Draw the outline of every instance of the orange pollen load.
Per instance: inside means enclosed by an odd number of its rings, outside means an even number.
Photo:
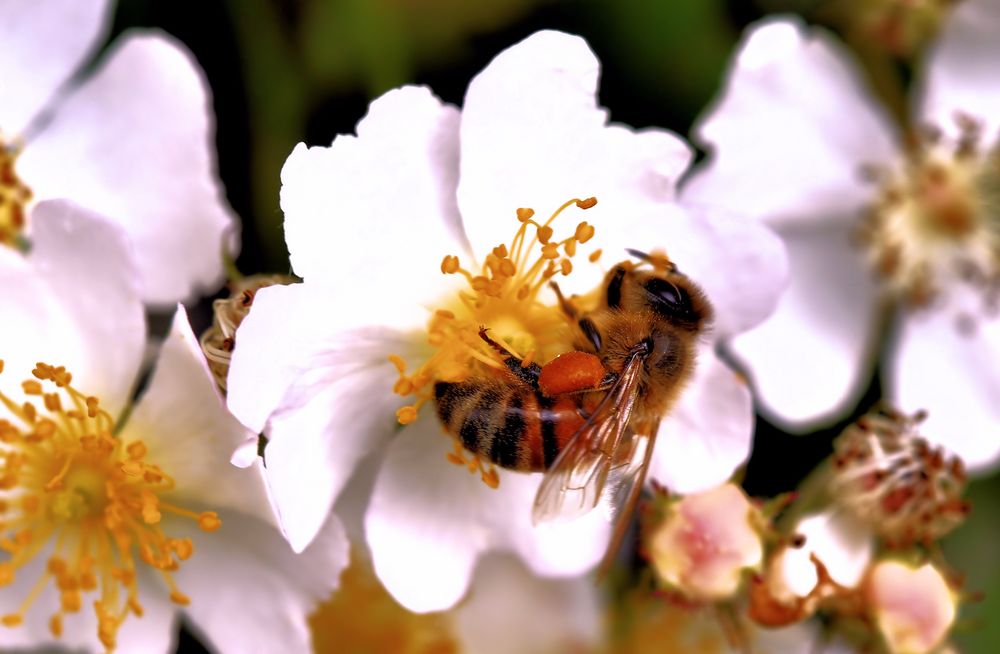
[[[834,443],[833,478],[830,488],[833,498],[867,524],[891,546],[904,547],[917,543],[928,544],[941,538],[961,523],[970,511],[970,504],[961,497],[966,481],[964,466],[958,458],[945,456],[941,449],[932,447],[917,433],[917,426],[925,415],[907,416],[890,409],[883,409],[864,416],[844,431]]]
[[[24,184],[18,176],[15,169],[16,159],[20,152],[19,148],[7,143],[0,135],[0,245],[12,246],[17,244],[23,233],[25,226],[26,207],[33,197],[31,190]]]
[[[39,596],[48,589],[59,593],[59,607],[49,620],[50,631],[56,638],[62,634],[65,616],[92,605],[97,615],[99,639],[109,652],[115,648],[117,630],[129,614],[143,615],[137,580],[138,567],[143,564],[160,572],[172,599],[182,605],[189,601],[177,588],[171,573],[195,552],[190,538],[171,538],[164,532],[162,518],[166,513],[195,521],[203,531],[215,531],[222,523],[214,512],[196,513],[163,501],[161,496],[174,488],[174,480],[157,466],[146,461],[147,449],[142,440],[125,443],[115,436],[115,423],[96,397],[83,395],[71,385],[72,375],[63,368],[38,363],[31,379],[21,384],[28,401],[19,404],[0,391],[0,399],[10,419],[0,419],[0,548],[6,553],[0,565],[0,587],[10,585],[28,568],[39,576],[17,611],[0,616],[0,625],[18,627]],[[43,566],[34,565],[43,552],[47,558]]]
[[[501,346],[525,360],[537,359],[541,352],[550,357],[570,349],[566,336],[565,321],[557,308],[542,304],[538,297],[543,288],[558,274],[565,276],[573,271],[571,259],[577,253],[577,246],[590,240],[594,234],[594,227],[585,221],[576,226],[572,235],[557,241],[552,224],[563,211],[572,205],[587,210],[597,204],[596,197],[583,200],[573,199],[563,204],[543,223],[536,222],[534,209],[524,208],[517,209],[518,228],[510,244],[499,244],[488,253],[476,272],[463,267],[458,256],[446,255],[440,265],[442,274],[463,276],[469,286],[450,301],[449,308],[436,310],[428,323],[427,343],[436,351],[415,373],[407,374],[407,362],[397,354],[389,357],[399,374],[392,391],[400,396],[415,396],[415,400],[397,411],[396,416],[399,424],[408,424],[416,420],[419,409],[432,397],[434,381],[460,381],[478,372],[504,370],[499,353],[485,343],[479,335],[480,327],[486,326],[501,337]],[[505,333],[504,324],[516,325],[515,333]]]
[[[552,224],[571,205],[584,210],[596,206],[596,198],[574,199],[563,204],[545,222],[538,222],[534,209],[522,208],[516,210],[516,231],[512,241],[494,246],[480,263],[467,268],[457,255],[447,255],[440,261],[441,274],[464,277],[464,288],[445,300],[444,305],[432,314],[428,323],[426,342],[432,349],[430,356],[413,372],[409,372],[407,362],[396,353],[388,358],[399,373],[392,392],[412,400],[396,412],[397,422],[405,425],[415,421],[423,405],[433,399],[435,382],[459,382],[476,376],[504,374],[503,351],[526,362],[545,361],[572,349],[572,332],[562,311],[558,306],[541,302],[539,296],[557,275],[568,276],[575,270],[571,260],[594,235],[594,227],[585,221],[576,225],[568,236],[560,237]],[[468,462],[459,445],[448,459],[482,473],[484,482],[492,487],[498,483],[495,471],[476,461]],[[479,334],[484,327],[495,341],[492,347]]]

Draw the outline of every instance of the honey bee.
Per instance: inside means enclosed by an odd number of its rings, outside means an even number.
[[[670,410],[693,373],[698,342],[714,314],[705,293],[665,257],[628,250],[640,262],[625,261],[613,267],[605,277],[597,309],[580,314],[553,284],[561,307],[575,327],[574,349],[541,366],[524,362],[491,338],[484,327],[479,335],[502,355],[505,371],[495,376],[479,376],[458,382],[437,382],[434,389],[438,416],[447,431],[460,440],[466,449],[504,468],[525,472],[546,471],[534,502],[533,518],[536,523],[578,517],[604,502],[618,522],[610,553],[618,542],[640,495],[661,418]]]

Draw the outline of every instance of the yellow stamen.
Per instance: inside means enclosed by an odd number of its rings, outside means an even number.
[[[46,565],[17,611],[2,617],[2,624],[11,628],[21,624],[41,594],[51,587],[58,595],[57,611],[49,617],[49,631],[56,637],[63,632],[65,616],[79,612],[86,603],[92,603],[98,619],[98,638],[109,651],[115,647],[117,630],[129,612],[139,614],[136,559],[159,570],[181,598],[170,576],[194,551],[189,539],[172,539],[163,534],[162,511],[195,520],[204,531],[213,531],[222,524],[215,512],[196,513],[163,502],[160,495],[173,489],[175,481],[146,459],[148,448],[140,440],[126,444],[115,437],[115,423],[96,397],[82,394],[71,386],[72,375],[64,368],[38,363],[32,372],[35,378],[21,385],[26,394],[43,398],[44,410],[28,402],[19,404],[0,391],[0,404],[9,411],[11,420],[0,419],[0,486],[16,492],[17,500],[4,503],[0,525],[0,547],[8,553],[0,566],[0,586],[9,585],[43,550],[51,553]],[[53,383],[57,392],[44,393],[43,383]],[[99,592],[92,602],[84,594]]]

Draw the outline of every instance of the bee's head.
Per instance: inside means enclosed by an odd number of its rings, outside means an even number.
[[[627,311],[650,312],[674,325],[693,332],[701,331],[712,319],[713,311],[710,303],[700,287],[678,270],[675,265],[664,257],[655,263],[650,256],[630,250],[633,256],[641,256],[644,262],[654,263],[652,269],[626,261],[614,266],[605,279],[605,302],[609,308]]]

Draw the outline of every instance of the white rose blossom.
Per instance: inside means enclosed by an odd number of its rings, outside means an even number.
[[[259,464],[244,470],[230,465],[231,452],[248,436],[245,429],[226,411],[181,307],[139,400],[129,409],[142,363],[146,329],[133,250],[120,227],[65,201],[44,201],[34,209],[32,251],[25,257],[10,249],[0,249],[3,367],[0,377],[0,540],[0,638],[5,648],[60,644],[75,651],[172,652],[178,615],[183,614],[206,644],[221,652],[306,651],[310,641],[306,617],[318,601],[330,593],[347,561],[346,537],[339,522],[331,517],[312,548],[297,556],[279,533]]]
[[[126,229],[137,251],[144,301],[165,308],[202,290],[214,290],[223,281],[222,253],[236,254],[237,241],[234,219],[215,173],[214,126],[208,87],[192,55],[178,41],[156,30],[131,30],[115,41],[90,73],[75,76],[103,42],[110,24],[112,3],[105,0],[10,0],[0,4],[0,201],[0,243],[9,244],[32,234],[32,206],[46,198],[66,198],[106,216]]]
[[[790,18],[771,18],[751,27],[740,45],[719,97],[695,127],[695,137],[711,150],[706,165],[689,180],[682,197],[694,201],[705,199],[738,209],[777,229],[788,247],[791,283],[774,313],[760,325],[732,340],[731,353],[748,368],[765,416],[789,430],[804,431],[843,415],[859,400],[878,354],[880,331],[889,335],[882,373],[883,395],[903,412],[928,411],[924,431],[977,470],[994,464],[1000,454],[1000,438],[993,436],[1000,413],[996,360],[1000,346],[997,290],[1000,280],[997,195],[1000,124],[1000,39],[1000,1],[970,0],[957,5],[918,69],[910,109],[914,128],[904,135],[869,92],[851,55],[829,34]],[[880,307],[897,307],[894,319],[880,325]]]
[[[286,536],[298,551],[309,543],[359,462],[373,453],[382,457],[364,522],[378,577],[405,607],[418,611],[444,610],[463,596],[479,554],[493,550],[514,552],[538,575],[573,575],[590,568],[604,552],[607,528],[599,510],[575,522],[532,526],[531,506],[542,475],[481,469],[500,486],[493,490],[465,470],[446,461],[472,458],[445,435],[431,405],[418,408],[399,396],[419,388],[429,400],[428,378],[463,341],[480,345],[477,325],[489,325],[492,334],[544,347],[566,324],[550,295],[544,305],[513,293],[528,286],[547,294],[540,272],[516,272],[501,255],[515,232],[528,226],[532,207],[541,221],[563,204],[548,250],[567,233],[560,282],[567,295],[595,290],[605,270],[575,252],[600,246],[609,265],[626,258],[625,248],[661,249],[705,290],[716,311],[715,325],[700,347],[695,374],[673,412],[661,424],[649,476],[679,492],[695,492],[724,482],[747,457],[754,420],[747,386],[714,354],[713,343],[758,323],[773,307],[785,273],[784,253],[774,235],[746,220],[683,209],[674,203],[675,183],[690,161],[689,146],[670,132],[613,125],[595,101],[599,64],[583,39],[549,30],[534,35],[502,53],[470,83],[462,110],[440,102],[427,88],[405,86],[375,100],[354,135],[338,136],[330,147],[296,147],[283,168],[281,201],[293,269],[304,283],[261,289],[240,329],[228,380],[230,409],[252,430],[267,431],[266,472]],[[522,274],[512,292],[484,300],[484,285],[464,277],[461,263],[474,270],[489,261],[497,275]],[[585,211],[567,199],[593,197],[598,205]]]

